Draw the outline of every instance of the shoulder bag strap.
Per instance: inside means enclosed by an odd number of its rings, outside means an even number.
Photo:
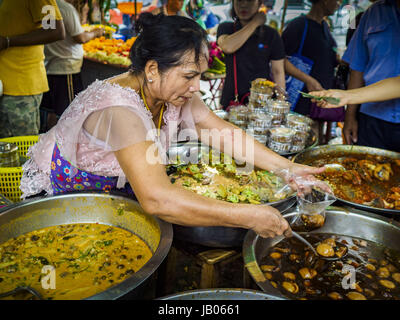
[[[237,72],[236,55],[236,51],[233,55],[233,60],[234,76],[235,96],[235,102],[239,102],[238,99],[238,94],[237,77]],[[236,31],[236,22],[234,22],[233,26],[234,34]]]
[[[308,21],[306,17],[305,18],[305,25],[303,33],[302,38],[298,52],[299,55],[301,55],[303,48],[307,32],[308,28]]]

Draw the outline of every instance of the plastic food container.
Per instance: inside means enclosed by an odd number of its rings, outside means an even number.
[[[292,141],[292,145],[297,146],[299,146],[304,147],[306,143],[308,136],[308,132],[306,132],[299,130],[295,130],[294,137],[293,135]]]
[[[291,143],[280,143],[275,141],[269,140],[268,142],[268,146],[271,150],[276,152],[279,153],[286,153],[291,151],[292,145]]]
[[[310,118],[301,114],[296,113],[291,111],[289,114],[291,116],[295,116],[302,119],[302,120],[310,126],[312,126],[313,122],[314,121]]]
[[[275,83],[264,78],[257,78],[251,82],[251,91],[259,93],[272,95],[274,91]]]
[[[286,121],[286,114],[280,114],[268,113],[272,116],[271,125],[272,126],[274,127],[281,126],[285,125]]]
[[[230,122],[239,121],[247,121],[249,109],[246,106],[242,105],[238,105],[240,106],[231,107],[228,118]]]
[[[303,145],[304,146],[300,145],[292,145],[291,150],[290,148],[290,152],[299,152],[301,151],[306,147]]]
[[[266,101],[257,100],[249,99],[249,103],[248,106],[249,110],[265,109],[264,108],[266,107]]]
[[[266,110],[261,109],[259,110],[251,111],[249,114],[248,118],[249,120],[249,124],[255,127],[270,127],[272,124],[272,115],[269,114],[264,111]]]
[[[237,120],[236,121],[232,121],[233,124],[244,130],[248,129],[247,128],[247,121],[243,121]]]
[[[276,100],[269,99],[266,105],[266,108],[268,112],[275,114],[288,114],[290,111],[291,103],[286,101]]]
[[[250,95],[249,99],[253,101],[256,101],[262,104],[264,104],[271,98],[272,94],[272,92],[270,93],[265,93],[256,91],[252,89],[250,91]]]
[[[271,128],[269,129],[270,135],[270,140],[275,142],[282,143],[291,143],[295,132],[294,130],[283,126],[279,127]]]
[[[254,135],[254,139],[263,144],[266,145],[266,143],[268,139],[266,135]]]
[[[309,123],[306,119],[306,117],[300,116],[293,114],[289,114],[288,113],[286,122],[288,127],[299,130],[307,132],[311,129]]]
[[[264,135],[266,136],[268,134],[269,128],[267,127],[254,127],[252,128],[255,135]]]

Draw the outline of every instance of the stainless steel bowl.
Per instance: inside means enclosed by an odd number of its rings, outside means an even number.
[[[206,289],[192,290],[173,294],[163,297],[156,299],[159,300],[283,300],[282,298],[259,291],[255,290],[245,289],[229,289]]]
[[[177,225],[173,225],[174,233],[175,238],[181,240],[205,246],[222,248],[227,247],[238,247],[242,246],[243,240],[246,234],[247,229],[228,227],[189,227]],[[191,142],[187,143],[179,143],[171,146],[168,151],[168,155],[171,160],[175,160],[179,155],[179,159],[185,163],[197,163],[200,159],[202,152],[209,153],[209,147],[198,142]],[[269,205],[277,209],[282,213],[292,207],[296,201],[295,194],[285,199],[262,205]]]
[[[330,207],[326,212],[326,220],[324,226],[311,232],[312,233],[327,233],[359,238],[371,241],[392,249],[400,251],[400,224],[390,219],[379,216],[375,214],[358,210],[353,208],[349,209],[337,207]],[[262,290],[267,293],[276,296],[284,298],[281,292],[274,288],[266,278],[260,268],[259,262],[265,255],[267,251],[281,241],[284,237],[267,238],[269,239],[259,237],[255,232],[249,231],[246,235],[243,244],[243,256],[245,266],[253,279]],[[283,216],[289,221],[296,215],[296,212],[291,212]]]
[[[80,193],[78,194],[68,194],[22,202],[0,209],[0,243],[28,232],[51,226],[76,223],[98,223],[123,228],[135,234],[145,241],[154,254],[147,263],[137,272],[122,282],[86,299],[112,300],[122,298],[133,291],[155,272],[169,252],[173,236],[172,225],[147,214],[143,211],[138,202],[126,197],[107,194],[89,193]],[[117,214],[117,209],[124,207],[124,215]]]
[[[348,157],[364,155],[372,155],[381,156],[392,159],[400,159],[400,153],[382,149],[363,146],[343,145],[323,145],[308,149],[296,155],[293,159],[294,162],[311,166],[314,161],[330,156],[335,157]],[[358,209],[386,215],[400,215],[400,210],[392,209],[379,208],[353,202],[339,198],[338,197],[338,202]],[[381,192],[378,186],[372,184],[372,188],[374,191]],[[394,177],[397,183],[400,183],[400,176]]]

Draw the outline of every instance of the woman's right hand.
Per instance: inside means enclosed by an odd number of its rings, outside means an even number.
[[[261,26],[265,24],[266,22],[266,16],[264,12],[257,12],[252,19],[257,26]]]
[[[291,229],[286,219],[282,216],[278,210],[270,206],[257,205],[253,211],[254,215],[251,215],[250,219],[252,219],[249,229],[251,229],[259,235],[264,238],[274,237],[278,236],[283,235],[287,237],[291,237],[292,233]]]

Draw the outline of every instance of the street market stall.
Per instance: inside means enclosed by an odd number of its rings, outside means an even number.
[[[316,176],[332,188],[333,195],[315,186],[304,195],[295,192],[293,185],[299,181],[295,175],[286,180],[280,172],[255,168],[247,170],[246,165],[198,141],[179,141],[166,148],[169,162],[164,166],[170,183],[191,192],[187,198],[201,196],[199,207],[210,198],[232,208],[240,204],[255,211],[270,205],[281,213],[294,231],[310,242],[312,249],[294,237],[263,238],[250,230],[233,227],[204,227],[169,223],[145,212],[133,194],[110,192],[111,186],[99,184],[99,192],[84,191],[52,196],[39,194],[22,201],[20,187],[23,165],[32,155],[26,151],[44,136],[25,136],[0,139],[0,299],[93,300],[97,299],[224,300],[246,299],[261,300],[400,300],[400,154],[387,150],[357,146],[329,145],[319,146],[311,118],[293,112],[285,94],[274,82],[261,78],[252,81],[248,105],[237,101],[226,110],[219,110],[219,98],[226,74],[224,55],[214,41],[211,45],[207,71],[201,75],[201,80],[210,86],[203,96],[206,105],[219,117],[240,128],[273,151],[289,159],[279,158],[282,163],[311,165],[318,167],[326,165],[326,171]],[[117,28],[97,23],[84,24],[87,31],[100,27],[106,29],[106,35],[85,43],[82,76],[85,89],[97,79],[102,80],[127,72],[131,64],[129,53],[137,37],[128,38],[117,33]],[[84,171],[77,175],[69,162],[51,158],[50,167],[59,167],[68,179],[55,172],[53,177],[66,183],[72,181],[77,190],[90,184]],[[41,272],[46,267],[57,271],[55,278],[58,284],[56,289],[43,288]],[[119,3],[118,8],[135,20],[143,4],[135,2]],[[109,1],[100,1],[100,8],[109,8]],[[285,1],[281,27],[289,2]],[[159,118],[159,131],[163,117],[163,104]],[[100,22],[106,23],[103,9]],[[56,140],[53,153],[59,152]],[[150,113],[142,91],[142,100]],[[129,121],[127,131],[133,130]],[[174,193],[167,195],[174,201]]]

